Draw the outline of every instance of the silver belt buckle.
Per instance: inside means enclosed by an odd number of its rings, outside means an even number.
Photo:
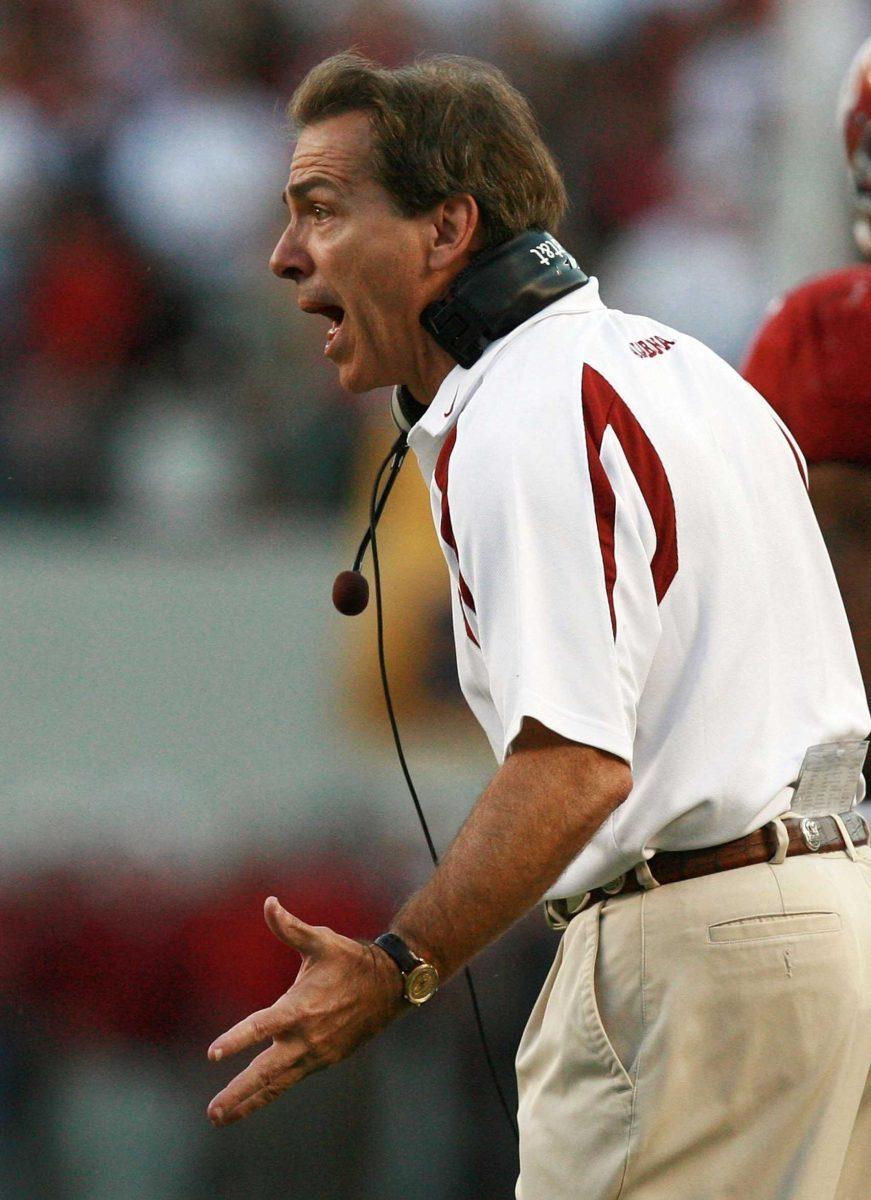
[[[808,849],[813,852],[818,851],[822,845],[823,837],[819,821],[812,817],[804,817],[800,823],[800,831],[803,839]]]

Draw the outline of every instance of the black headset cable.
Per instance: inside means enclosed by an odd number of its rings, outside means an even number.
[[[369,514],[369,539],[371,546],[375,592],[378,659],[387,712],[400,765],[422,828],[433,865],[439,866],[439,858],[405,758],[389,687],[384,644],[381,584],[376,532],[376,525],[408,450],[406,433],[401,433],[377,472],[371,494]],[[467,965],[464,971],[476,1024],[486,1061],[501,1105],[515,1140],[519,1141],[518,1128],[502,1088],[485,1031],[479,1003],[471,972]],[[392,466],[387,481],[379,498],[379,485],[388,466]],[[362,560],[363,546],[359,555]]]

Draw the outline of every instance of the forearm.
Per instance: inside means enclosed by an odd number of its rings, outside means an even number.
[[[592,749],[563,742],[543,741],[533,735],[526,747],[506,760],[478,801],[446,856],[426,885],[405,904],[391,927],[415,950],[436,965],[443,981],[452,975],[484,947],[499,936],[536,903],[612,811],[627,795],[632,782],[628,767],[620,761]]]
[[[445,980],[532,906],[631,788],[629,768],[610,755],[561,739],[535,722],[525,722],[514,750],[477,803],[446,858],[425,887],[406,904],[392,926],[412,948],[437,967]],[[264,906],[267,924],[278,939],[303,957],[295,983],[272,1005],[249,1016],[216,1039],[208,1050],[213,1062],[268,1040],[272,1043],[214,1097],[209,1107],[210,1118],[218,1127],[241,1120],[314,1071],[341,1060],[405,1010],[393,966],[369,944],[354,941],[327,928],[307,926],[270,897]]]

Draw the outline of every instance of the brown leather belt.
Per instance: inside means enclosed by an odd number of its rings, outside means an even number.
[[[741,838],[709,848],[683,851],[664,851],[656,853],[646,864],[656,884],[662,885],[771,861],[779,850],[775,823],[771,823]],[[838,822],[831,816],[782,819],[788,835],[785,856],[847,849]],[[563,928],[574,915],[593,904],[626,894],[637,893],[646,889],[633,872],[628,873],[582,896],[546,901],[545,908],[548,921],[554,928]],[[840,813],[853,846],[869,845],[869,825],[858,812]]]

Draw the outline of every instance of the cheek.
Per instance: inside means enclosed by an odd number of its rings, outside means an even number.
[[[412,298],[400,277],[388,270],[380,270],[369,274],[360,294],[360,300],[353,313],[358,319],[358,324],[364,332],[376,339],[394,337],[409,326],[416,318],[413,308]]]
[[[345,268],[341,282],[354,336],[358,341],[358,353],[374,347],[382,354],[400,338],[413,332],[423,301],[417,302],[421,287],[415,283],[415,270],[422,275],[422,269],[417,261],[420,256],[419,246],[391,230],[389,236],[368,228],[364,237],[355,238],[355,247],[346,246]]]
[[[385,274],[383,285],[384,305],[382,310],[385,322],[389,322],[391,328],[407,337],[413,335],[415,330],[419,330],[419,316],[424,306],[424,300],[409,273],[407,263],[402,260],[397,260],[392,270]]]

